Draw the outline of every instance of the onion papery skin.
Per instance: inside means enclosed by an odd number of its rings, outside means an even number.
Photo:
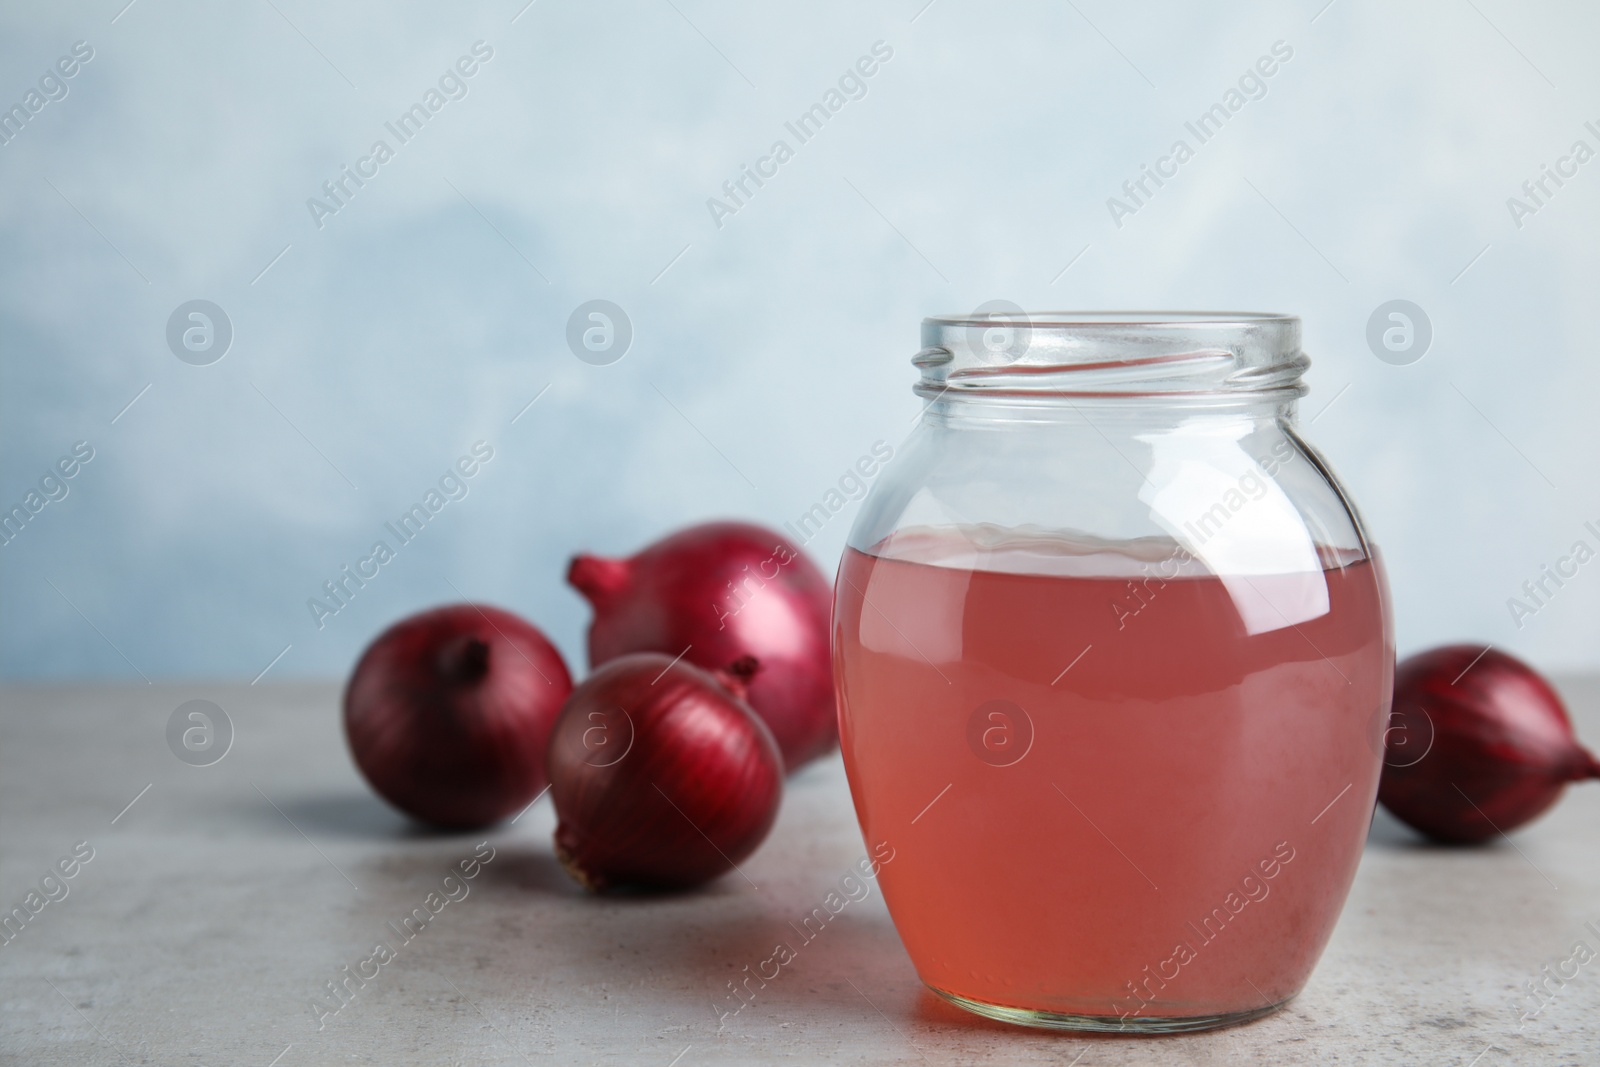
[[[737,694],[738,680],[718,678],[683,661],[655,653],[636,653],[608,661],[576,688],[551,735],[548,769],[558,824],[554,839],[559,860],[578,882],[596,893],[612,889],[681,890],[697,886],[728,872],[761,845],[776,819],[783,788],[783,761],[768,728]]]
[[[789,772],[837,747],[837,718],[830,644],[832,584],[798,546],[776,532],[749,523],[717,522],[690,527],[660,540],[626,560],[579,554],[571,563],[567,579],[591,603],[595,615],[586,641],[591,668],[633,652],[657,652],[684,658],[707,670],[725,670],[740,657],[753,656],[762,667],[749,686],[748,701],[773,733]]]
[[[429,610],[403,619],[379,635],[360,657],[343,694],[345,736],[358,769],[378,794],[409,817],[443,828],[462,829],[489,825],[521,811],[547,786],[545,749],[557,715],[572,690],[572,679],[558,651],[537,628],[513,613],[487,605],[455,604]]]
[[[1469,645],[1453,645],[1414,655],[1399,664],[1378,799],[1393,815],[1430,838],[1444,843],[1467,844],[1483,842],[1530,822],[1553,805],[1569,782],[1600,776],[1600,764],[1578,744],[1564,706],[1553,688],[1532,668],[1506,653]]]

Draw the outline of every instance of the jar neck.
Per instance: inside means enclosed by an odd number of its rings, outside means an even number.
[[[1149,417],[1162,410],[1178,420],[1213,413],[1292,419],[1294,402],[1307,391],[1300,379],[1310,362],[1300,348],[1300,323],[1296,317],[1255,313],[1026,313],[1016,309],[923,320],[923,348],[912,361],[923,373],[915,391],[947,418],[999,418],[1031,421],[1084,415]]]
[[[1004,397],[989,395],[970,396],[952,390],[931,398],[923,410],[921,424],[953,428],[1025,424],[1087,425],[1111,432],[1115,428],[1131,432],[1199,422],[1277,423],[1291,427],[1297,424],[1299,394],[1243,394],[1192,396],[1165,395],[1116,397],[1092,396]]]

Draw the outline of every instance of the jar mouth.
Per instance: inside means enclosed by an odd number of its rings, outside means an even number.
[[[923,372],[915,391],[923,397],[1046,399],[1099,396],[1104,398],[1252,396],[1291,400],[1307,392],[1300,378],[1311,363],[1300,348],[1301,323],[1297,316],[1272,313],[1224,311],[1027,311],[995,301],[968,315],[933,316],[922,320],[922,348],[912,360]]]

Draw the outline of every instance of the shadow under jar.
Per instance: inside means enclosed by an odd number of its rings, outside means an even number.
[[[1057,1029],[1164,1032],[1213,1028],[1265,1015],[1299,992],[1326,944],[1355,874],[1374,806],[1395,656],[1383,568],[1347,495],[1295,428],[1305,358],[1297,317],[1243,313],[1062,313],[925,319],[917,393],[928,401],[920,423],[871,491],[853,528],[835,586],[834,654],[843,754],[863,834],[896,850],[879,875],[891,915],[922,981],[949,1001],[990,1018]]]

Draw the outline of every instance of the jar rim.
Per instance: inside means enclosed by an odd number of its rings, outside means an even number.
[[[945,326],[983,326],[1001,322],[1042,329],[1098,328],[1112,326],[1128,326],[1182,329],[1197,326],[1244,326],[1269,323],[1299,323],[1299,316],[1284,313],[1247,311],[1162,310],[1069,310],[1026,312],[1019,308],[1013,311],[989,310],[963,315],[932,315],[924,319],[924,323]]]
[[[1042,400],[1053,398],[1245,397],[1284,400],[1305,395],[1301,377],[1311,362],[1300,349],[1301,321],[1298,316],[1271,312],[1211,311],[1027,311],[1007,301],[993,301],[966,315],[935,315],[922,320],[922,348],[912,360],[923,374],[914,391],[923,397],[956,399],[985,397]]]

